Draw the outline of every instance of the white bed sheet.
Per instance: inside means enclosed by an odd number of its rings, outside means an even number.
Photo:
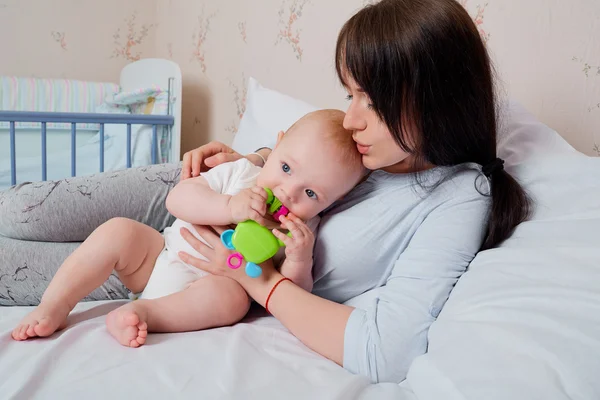
[[[14,342],[9,335],[13,327],[31,307],[0,308],[0,399],[123,399],[138,398],[149,399],[184,398],[205,399],[385,399],[415,400],[410,390],[393,384],[370,385],[366,378],[353,375],[304,346],[272,317],[266,317],[263,310],[252,310],[251,315],[235,326],[190,333],[166,334],[150,334],[146,345],[138,349],[127,348],[118,344],[105,329],[104,315],[124,301],[80,303],[70,318],[70,327],[53,337],[26,342]]]

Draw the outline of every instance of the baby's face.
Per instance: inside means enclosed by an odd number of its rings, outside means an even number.
[[[257,179],[258,186],[270,188],[276,197],[294,214],[305,221],[314,217],[348,192],[357,184],[362,175],[362,171],[354,166],[345,165],[337,160],[335,144],[320,142],[318,129],[311,130],[309,124],[299,131],[281,141],[272,152]]]

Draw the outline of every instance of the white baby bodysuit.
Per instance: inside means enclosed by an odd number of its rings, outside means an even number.
[[[155,264],[154,269],[145,288],[140,297],[144,299],[151,299],[166,296],[183,290],[196,280],[209,274],[208,273],[185,263],[177,256],[181,250],[197,258],[207,260],[204,256],[196,251],[180,234],[180,228],[185,227],[197,238],[205,243],[206,242],[197,232],[190,223],[177,219],[171,227],[166,228],[163,234],[165,241],[165,247],[159,256]],[[256,166],[244,158],[237,161],[224,163],[200,175],[208,182],[211,189],[218,193],[229,195],[235,195],[245,189],[254,187],[261,168]],[[275,265],[280,265],[284,257],[284,248],[281,248],[274,258]],[[306,223],[314,232],[318,223],[318,217]],[[202,199],[198,199],[198,207],[203,207]]]
[[[190,284],[208,273],[185,263],[177,256],[181,250],[197,258],[207,260],[204,256],[195,250],[180,234],[180,228],[185,227],[197,238],[205,243],[206,242],[197,232],[190,223],[177,219],[172,226],[165,229],[163,234],[165,242],[165,247],[156,261],[154,269],[145,288],[140,297],[144,299],[151,299],[165,296],[183,290]],[[230,195],[234,195],[245,189],[253,187],[261,169],[242,157],[239,161],[224,163],[200,175],[208,182],[211,189],[218,193]],[[198,199],[198,207],[203,207],[202,199]]]

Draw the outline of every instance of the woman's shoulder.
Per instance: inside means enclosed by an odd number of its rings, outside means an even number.
[[[442,199],[447,198],[453,198],[476,199],[489,197],[489,188],[487,179],[476,166],[470,164],[458,165],[460,166],[439,168],[432,172],[432,176],[428,177],[424,187],[433,195]]]
[[[433,175],[427,176],[419,186],[424,207],[428,213],[433,213],[439,216],[442,214],[452,214],[464,209],[469,214],[475,214],[487,215],[491,206],[490,187],[487,179],[476,166],[468,165],[463,165],[454,167],[436,168],[437,171],[432,171]]]

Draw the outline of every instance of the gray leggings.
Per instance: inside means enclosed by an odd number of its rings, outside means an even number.
[[[146,224],[160,231],[173,223],[174,219],[165,208],[165,200],[168,193],[179,180],[180,166],[173,164],[157,165],[55,181],[21,184],[0,193],[0,305],[37,305],[49,282],[60,265],[94,229],[111,218],[118,217],[127,217]],[[114,274],[103,285],[83,300],[127,299],[128,291]]]

